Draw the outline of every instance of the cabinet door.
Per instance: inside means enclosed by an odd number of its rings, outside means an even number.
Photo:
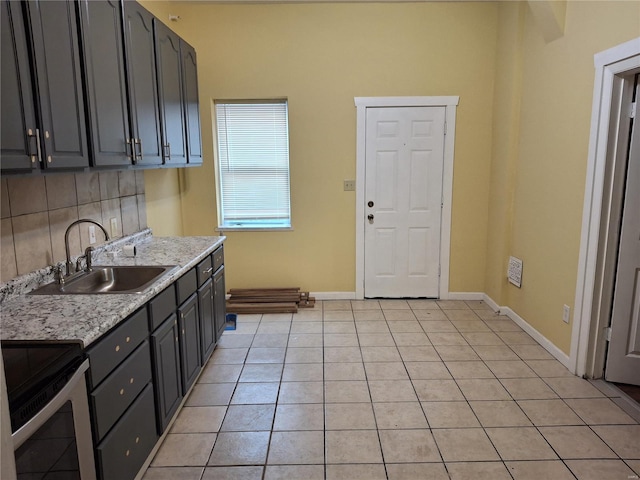
[[[176,315],[172,314],[151,336],[152,344],[152,361],[154,369],[154,384],[156,403],[158,433],[162,434],[176,411],[183,397],[182,390],[182,379],[180,363],[180,357],[178,324]]]
[[[194,382],[198,375],[201,367],[200,356],[200,340],[198,310],[197,294],[195,293],[178,308],[178,321],[180,333],[180,349],[182,370],[183,374],[182,378],[183,394],[185,394]]]
[[[22,7],[21,2],[7,1],[2,1],[0,33],[1,37],[1,50],[0,59],[1,63],[0,104],[1,115],[0,144],[1,167],[3,171],[28,171],[35,168],[39,168],[36,145],[36,119],[28,51],[28,46]]]
[[[201,131],[200,123],[199,104],[197,73],[197,62],[195,49],[183,40],[180,40],[180,45],[182,61],[183,85],[185,108],[186,132],[188,164],[202,164]]]
[[[213,282],[210,277],[198,290],[198,298],[200,325],[201,343],[201,364],[204,365],[213,351],[216,339],[215,335],[214,304],[214,295]]]
[[[89,167],[89,159],[85,113],[84,94],[78,38],[78,15],[75,2],[39,1],[26,2],[33,41],[33,55],[35,62],[37,92],[40,111],[40,134],[43,168],[60,169]]]
[[[131,153],[132,149],[125,77],[121,6],[119,1],[109,0],[101,1],[81,0],[81,19],[87,83],[93,162],[95,166],[115,166],[132,164]]]
[[[157,442],[158,436],[155,431],[154,418],[153,392],[149,383],[139,396],[106,437],[96,448],[96,460],[99,480],[133,480],[136,476],[153,448]],[[57,478],[71,478],[61,473]]]
[[[127,76],[130,106],[130,114],[133,131],[135,163],[145,165],[162,165],[161,136],[156,71],[154,39],[153,32],[153,15],[136,2],[130,1],[124,1],[126,54],[127,62]]]
[[[156,18],[154,22],[156,45],[156,64],[158,71],[158,83],[162,130],[164,161],[165,165],[172,165],[185,164],[187,160],[185,134],[186,136],[181,68],[180,41],[179,37]]]
[[[217,270],[214,276],[214,310],[216,330],[216,341],[219,341],[222,334],[223,334],[226,322],[226,299],[224,275],[224,265]]]

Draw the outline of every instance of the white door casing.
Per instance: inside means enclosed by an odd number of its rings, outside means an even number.
[[[367,220],[365,224],[365,279],[364,294],[366,298],[381,297],[391,298],[412,297],[439,298],[440,217],[441,211],[445,116],[445,107],[378,107],[366,110],[365,196]]]
[[[615,289],[611,325],[611,334],[605,370],[605,379],[609,381],[629,384],[640,385],[640,127],[635,120],[628,159],[627,178],[619,246]]]
[[[602,300],[602,273],[599,266],[601,249],[600,239],[601,219],[609,213],[602,207],[610,201],[606,198],[611,193],[605,189],[610,155],[610,142],[614,142],[619,130],[618,119],[614,117],[618,108],[619,99],[616,95],[616,88],[622,76],[640,68],[640,37],[594,55],[595,74],[590,137],[586,176],[582,226],[572,332],[570,358],[568,367],[577,375],[598,378],[602,375],[604,360],[601,347],[605,324],[598,307]]]
[[[449,299],[449,272],[452,198],[456,110],[459,100],[459,96],[437,96],[435,97],[355,97],[355,103],[357,110],[357,145],[356,170],[356,299],[364,299],[365,251],[365,225],[367,221],[365,193],[366,118],[368,109],[382,107],[444,107],[447,133],[444,140],[444,159],[442,179],[442,201],[439,256],[440,254],[439,299]]]

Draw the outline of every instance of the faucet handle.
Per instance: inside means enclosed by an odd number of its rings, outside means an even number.
[[[59,285],[64,285],[65,282],[63,270],[63,267],[58,265],[59,266],[54,266],[54,278],[55,282]]]

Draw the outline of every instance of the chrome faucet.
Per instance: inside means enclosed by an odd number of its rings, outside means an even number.
[[[72,227],[81,223],[90,223],[95,225],[99,227],[104,233],[105,241],[109,241],[109,236],[106,230],[103,225],[96,221],[89,219],[80,219],[73,222],[67,227],[65,234],[66,269],[66,276],[71,275],[79,267],[75,266],[71,260],[70,250],[69,243],[69,233]],[[87,269],[91,270],[91,254],[93,250],[93,247],[88,247],[85,252],[85,254],[87,261]]]

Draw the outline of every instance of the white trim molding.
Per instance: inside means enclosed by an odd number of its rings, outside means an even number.
[[[455,135],[456,108],[459,103],[459,96],[430,96],[428,97],[358,97],[354,98],[357,111],[357,141],[356,164],[356,289],[355,293],[356,299],[364,299],[365,259],[364,255],[365,207],[365,175],[366,131],[366,109],[380,107],[421,107],[438,106],[446,108],[445,119],[447,127],[444,147],[443,190],[442,194],[443,202],[441,222],[439,299],[449,299],[449,281],[451,222],[453,186],[453,174]]]
[[[309,295],[319,301],[328,300],[355,300],[356,296],[355,292],[310,292]]]
[[[576,289],[574,319],[568,368],[579,376],[590,375],[593,369],[594,349],[590,347],[596,340],[591,332],[594,315],[593,307],[599,244],[605,176],[606,171],[612,106],[614,99],[614,85],[616,76],[640,67],[640,37],[594,55],[595,75],[591,125],[588,154],[582,226]]]

